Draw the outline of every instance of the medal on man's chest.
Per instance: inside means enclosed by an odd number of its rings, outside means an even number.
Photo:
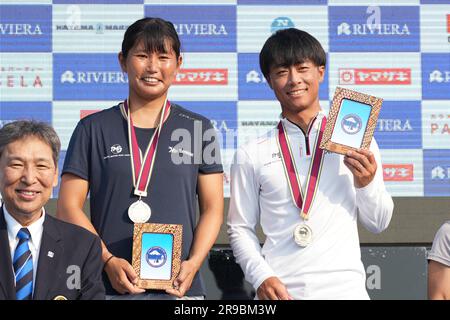
[[[297,225],[294,230],[294,241],[301,247],[305,247],[307,246],[311,243],[313,234],[311,229],[307,224],[303,223],[298,225]]]
[[[304,248],[312,243],[313,239],[313,233],[311,227],[306,222],[309,218],[309,213],[313,203],[319,184],[320,175],[324,158],[324,152],[319,147],[326,124],[326,118],[323,116],[320,122],[314,145],[314,152],[311,157],[307,178],[305,191],[302,190],[300,179],[291,148],[288,135],[281,120],[278,126],[278,145],[281,155],[283,165],[290,192],[295,206],[301,211],[300,215],[304,222],[297,224],[293,231],[293,239],[297,245]],[[308,135],[314,122],[317,118],[313,120],[308,129]]]

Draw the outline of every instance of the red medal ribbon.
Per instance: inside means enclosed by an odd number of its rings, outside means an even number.
[[[138,145],[137,139],[130,111],[128,105],[127,100],[125,100],[121,107],[122,112],[127,119],[128,127],[131,162],[133,177],[133,181],[135,189],[134,193],[139,196],[147,196],[147,190],[153,168],[161,129],[168,116],[170,113],[170,102],[166,100],[163,107],[158,127],[156,128],[147,148],[142,161],[142,155]]]
[[[299,177],[290,146],[288,136],[281,121],[278,123],[278,144],[288,183],[294,203],[301,211],[301,215],[305,220],[308,219],[308,214],[314,199],[319,182],[323,161],[324,150],[320,149],[319,147],[326,124],[326,117],[323,117],[320,125],[320,129],[317,134],[313,153],[307,177],[306,190],[306,195],[304,197]]]

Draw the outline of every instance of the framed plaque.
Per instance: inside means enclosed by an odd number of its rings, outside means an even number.
[[[168,224],[140,223],[134,224],[133,242],[132,265],[138,276],[138,286],[145,289],[157,289],[164,290],[168,288],[172,288],[173,282],[180,271],[182,243],[182,225]]]
[[[369,149],[383,100],[373,96],[343,88],[337,87],[333,98],[328,117],[320,148],[333,152],[343,154],[350,150],[363,149]]]

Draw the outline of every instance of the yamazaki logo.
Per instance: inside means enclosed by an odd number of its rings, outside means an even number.
[[[339,69],[339,84],[344,85],[411,85],[411,68],[347,68],[345,69]]]
[[[382,165],[383,169],[383,175],[384,181],[413,181],[414,179],[414,168],[413,164],[384,164]]]
[[[80,110],[80,120],[87,116],[88,116],[97,112],[102,111],[100,110]]]
[[[450,14],[447,14],[447,32],[450,33]]]
[[[176,76],[175,85],[228,85],[228,69],[217,69],[207,68],[209,69],[201,68],[196,68],[194,69],[181,69]]]

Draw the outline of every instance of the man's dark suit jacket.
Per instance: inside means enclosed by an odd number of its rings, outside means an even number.
[[[50,300],[62,295],[69,300],[80,299],[84,300],[93,299],[105,299],[105,292],[101,276],[103,264],[101,258],[101,246],[100,239],[95,235],[81,227],[58,220],[47,214],[43,226],[43,232],[39,254],[36,278],[34,288],[33,300]],[[15,294],[14,277],[6,222],[4,217],[3,208],[0,208],[0,300],[16,300]],[[81,276],[81,281],[77,281]]]

